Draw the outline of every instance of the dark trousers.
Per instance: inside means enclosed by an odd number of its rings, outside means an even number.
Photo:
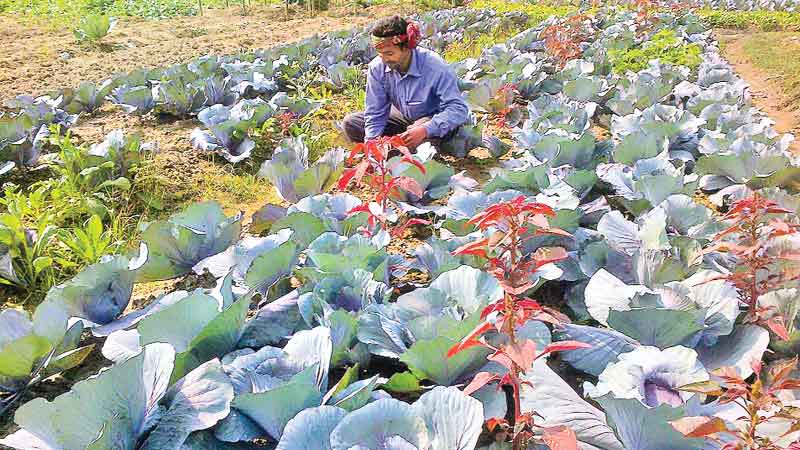
[[[423,125],[432,119],[429,117],[424,117],[413,121],[404,117],[396,108],[392,107],[382,136],[392,136],[400,134],[404,132],[410,127]],[[342,127],[346,137],[353,143],[363,143],[365,138],[365,119],[364,112],[349,113],[344,119],[342,123]],[[458,129],[454,129],[443,138],[430,138],[425,140],[438,148],[443,141],[448,139],[455,135]]]

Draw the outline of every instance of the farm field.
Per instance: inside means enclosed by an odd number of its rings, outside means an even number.
[[[65,26],[69,14],[45,20],[15,3],[0,3],[3,52],[0,56],[0,307],[0,448],[27,450],[173,449],[620,450],[800,449],[800,195],[800,4],[793,0],[684,3],[643,0],[593,4],[475,0],[465,5],[422,3],[333,4],[312,13],[302,4],[217,5],[199,15],[188,3],[166,17],[109,16],[131,5],[112,1],[100,15]],[[377,19],[404,14],[419,25],[421,47],[435,51],[450,65],[470,114],[450,140],[409,150],[401,137],[384,137],[354,146],[343,138],[343,117],[365,107],[366,66],[377,54],[369,31]],[[36,8],[89,8],[98,6],[57,2]]]

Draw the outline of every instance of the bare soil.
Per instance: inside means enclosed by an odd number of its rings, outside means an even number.
[[[17,17],[5,15],[0,18],[0,103],[19,95],[41,95],[56,89],[75,87],[82,81],[99,82],[117,73],[145,67],[161,67],[184,62],[196,57],[209,54],[226,55],[296,41],[315,34],[367,25],[385,15],[405,12],[408,7],[399,5],[383,5],[364,8],[336,8],[312,17],[304,11],[290,13],[288,18],[283,7],[254,5],[245,16],[239,7],[206,11],[204,16],[182,17],[158,21],[146,21],[136,18],[121,18],[115,29],[98,46],[78,45],[70,28],[59,29],[20,21]]]
[[[793,153],[800,154],[800,102],[790,97],[782,85],[780,76],[763,70],[753,65],[747,56],[743,48],[743,43],[746,35],[735,31],[717,30],[717,39],[724,44],[723,55],[734,68],[739,75],[750,85],[750,93],[753,103],[776,122],[774,126],[779,133],[791,133],[795,135],[795,139],[790,148]]]

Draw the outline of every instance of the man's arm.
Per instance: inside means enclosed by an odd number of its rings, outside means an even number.
[[[433,116],[431,120],[424,124],[428,138],[439,138],[444,137],[447,133],[468,121],[469,109],[462,97],[457,82],[457,77],[454,71],[451,67],[447,66],[440,75],[435,87],[435,91],[441,102],[441,112]]]
[[[388,95],[385,90],[382,78],[383,74],[381,66],[370,66],[368,70],[364,118],[365,116],[365,141],[379,137],[383,134],[388,118],[391,106]]]

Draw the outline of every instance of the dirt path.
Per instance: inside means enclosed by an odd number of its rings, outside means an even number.
[[[293,13],[288,21],[281,7],[254,6],[245,17],[237,7],[207,11],[203,17],[183,17],[159,21],[145,21],[134,18],[122,18],[115,29],[104,39],[102,48],[82,47],[75,42],[71,29],[51,30],[45,27],[21,22],[14,16],[0,16],[0,103],[21,94],[40,95],[59,88],[75,87],[82,81],[101,81],[118,72],[125,72],[142,67],[159,67],[183,62],[204,54],[229,54],[251,49],[270,47],[281,43],[292,42],[314,34],[366,25],[387,14],[401,12],[409,7],[394,5],[365,8],[341,8],[329,11],[315,17],[309,17],[302,13]]]
[[[775,129],[780,133],[793,133],[796,138],[789,149],[796,154],[800,154],[800,104],[791,101],[785,93],[781,83],[780,77],[754,66],[749,60],[743,48],[743,42],[746,35],[731,31],[717,30],[717,39],[724,44],[723,55],[729,62],[740,76],[750,85],[750,93],[754,104],[775,121]]]

